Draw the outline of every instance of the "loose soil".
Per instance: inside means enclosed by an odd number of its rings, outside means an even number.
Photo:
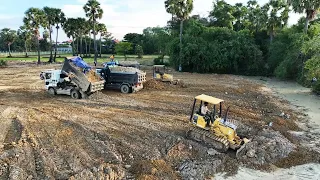
[[[147,72],[147,79],[146,88],[136,93],[130,94],[122,94],[117,91],[104,91],[94,94],[89,99],[75,100],[68,96],[50,96],[44,89],[44,82],[40,80],[39,73],[45,69],[59,69],[62,64],[52,65],[40,65],[9,62],[9,66],[0,70],[0,179],[89,179],[93,177],[101,177],[109,179],[187,179],[208,178],[221,171],[235,173],[239,166],[262,169],[267,169],[274,166],[289,167],[300,164],[301,155],[313,157],[307,159],[305,163],[319,161],[319,153],[299,147],[300,140],[287,131],[302,131],[296,122],[300,121],[300,113],[291,109],[286,102],[262,91],[263,85],[239,76],[210,74],[180,73],[173,72],[174,78],[184,81],[185,87],[152,81],[152,69],[148,66],[142,70]],[[236,120],[239,124],[238,133],[252,139],[253,143],[263,137],[260,132],[266,130],[270,135],[280,133],[279,137],[286,139],[295,150],[286,151],[279,156],[267,156],[270,160],[261,158],[259,153],[255,154],[250,160],[241,158],[237,159],[230,153],[216,153],[210,156],[208,147],[185,138],[185,132],[190,126],[188,120],[190,115],[194,97],[200,94],[206,94],[225,100],[225,107],[231,106],[229,119]],[[269,147],[262,151],[257,148],[257,152],[272,153]],[[278,116],[283,112],[291,116],[287,119]],[[265,137],[263,142],[269,143],[273,138]],[[258,159],[261,164],[251,163]],[[274,122],[272,127],[267,126],[270,122]],[[279,144],[275,143],[272,147],[277,148]],[[191,172],[187,167],[193,167]],[[289,156],[290,160],[285,158]]]

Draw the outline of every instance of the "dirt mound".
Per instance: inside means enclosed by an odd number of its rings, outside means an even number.
[[[172,167],[169,165],[163,160],[153,160],[151,161],[147,160],[143,160],[145,161],[136,162],[138,163],[134,164],[131,170],[132,173],[135,174],[137,179],[140,180],[151,179],[149,180],[168,179],[178,179],[178,176]]]
[[[219,168],[222,163],[222,161],[218,159],[208,159],[200,161],[196,160],[190,160],[185,162],[180,165],[178,169],[182,177],[182,179],[204,179],[212,177],[217,172]]]
[[[165,82],[164,84],[163,82],[152,79],[151,79],[149,80],[144,83],[144,87],[147,89],[151,89],[162,90],[166,88]]]
[[[290,141],[277,131],[276,131],[269,129],[263,129],[252,141],[248,143],[245,147],[238,155],[239,158],[245,161],[249,164],[258,165],[260,166],[269,163],[274,163],[278,161],[280,159],[287,157],[291,152],[295,150],[296,146],[290,142]]]
[[[92,82],[96,82],[101,81],[100,77],[94,70],[90,70],[86,75],[87,76],[89,81]]]

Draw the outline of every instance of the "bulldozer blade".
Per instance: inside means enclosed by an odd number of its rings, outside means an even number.
[[[236,152],[236,158],[239,158],[239,154],[245,147],[247,143],[251,141],[250,139],[245,138],[243,139],[244,143]]]
[[[245,148],[246,144],[243,144],[236,152],[236,158],[239,158],[239,153]]]

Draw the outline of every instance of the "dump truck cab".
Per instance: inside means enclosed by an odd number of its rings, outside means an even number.
[[[172,82],[173,80],[173,75],[167,73],[167,69],[166,69],[165,65],[154,65],[153,68],[153,78],[156,80],[160,80],[164,82]]]

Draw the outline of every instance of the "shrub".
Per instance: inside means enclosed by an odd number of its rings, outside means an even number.
[[[0,67],[8,66],[7,65],[7,61],[6,60],[0,59]]]

